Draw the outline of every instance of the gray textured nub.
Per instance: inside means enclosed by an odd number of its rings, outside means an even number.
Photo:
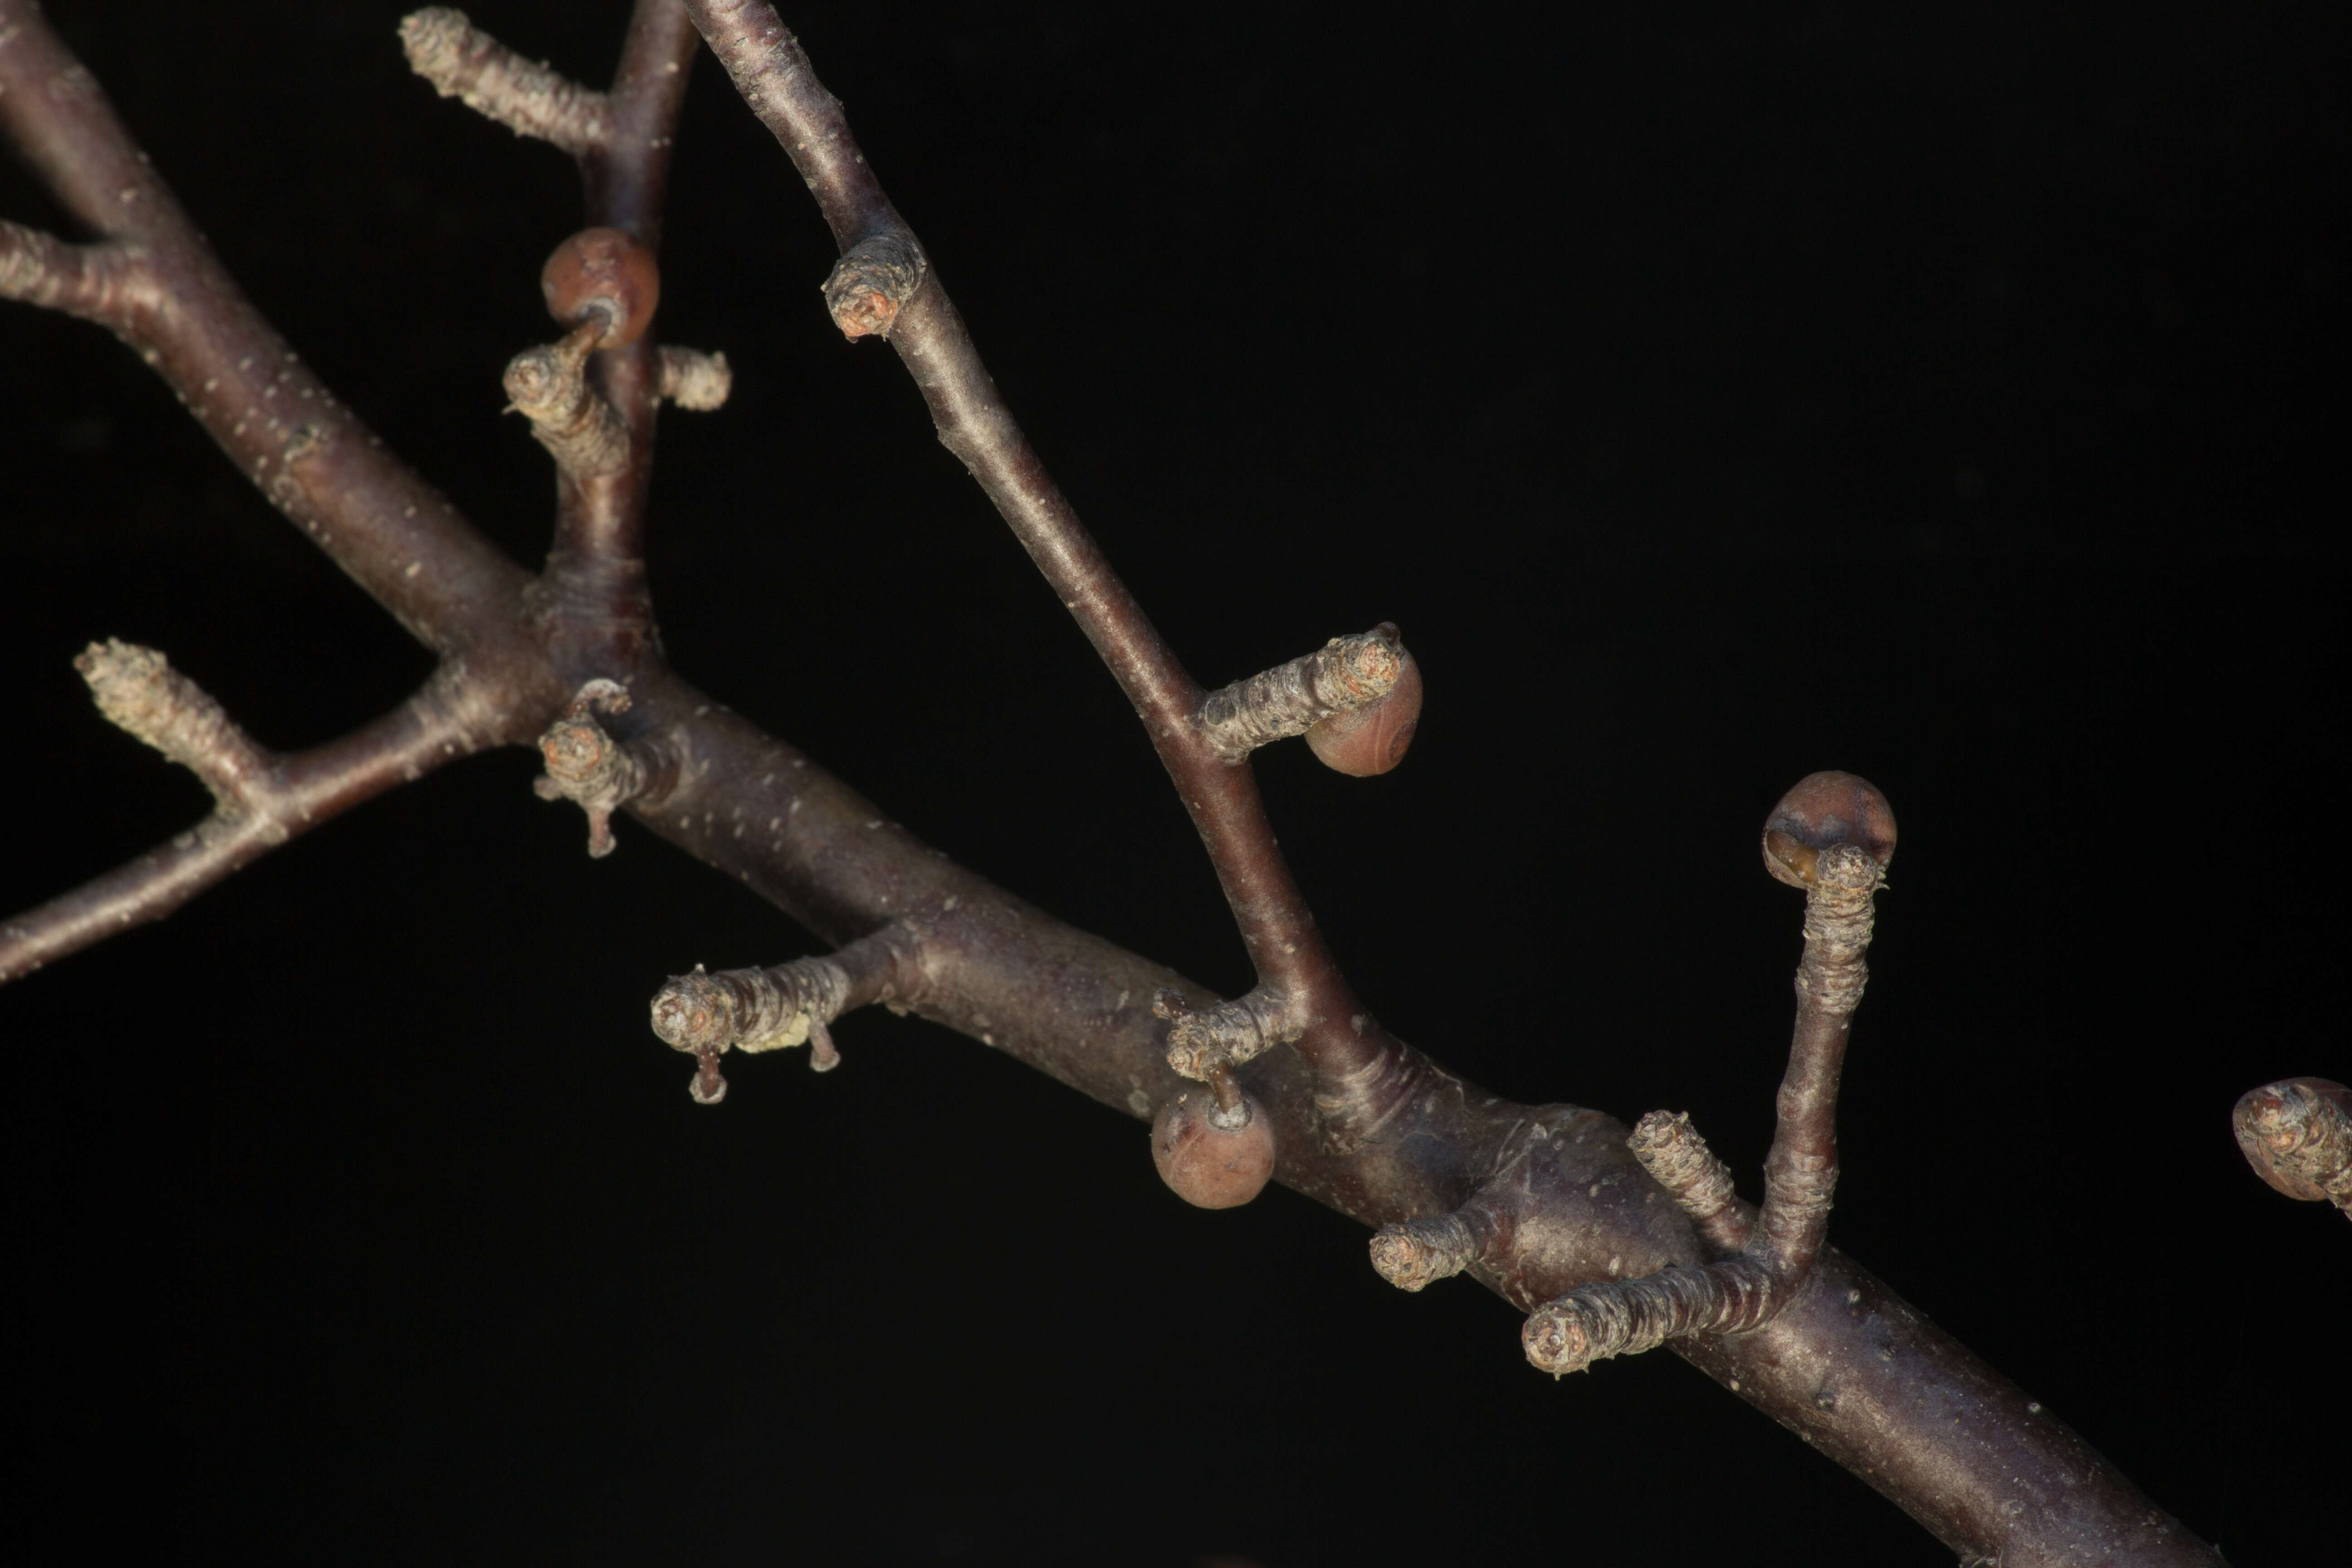
[[[1370,632],[1331,639],[1323,648],[1211,693],[1202,702],[1198,721],[1214,751],[1227,763],[1238,763],[1261,745],[1301,734],[1324,719],[1364,706],[1385,695],[1394,685],[1403,666],[1402,648],[1394,626],[1385,625]]]

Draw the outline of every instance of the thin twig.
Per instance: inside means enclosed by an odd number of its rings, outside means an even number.
[[[1688,1114],[1652,1111],[1640,1118],[1627,1144],[1648,1173],[1671,1194],[1714,1251],[1728,1254],[1745,1249],[1753,1236],[1754,1212],[1738,1199],[1730,1172],[1691,1125]]]
[[[556,521],[547,564],[546,599],[563,606],[565,657],[608,675],[625,675],[659,652],[642,557],[665,366],[656,334],[649,331],[626,346],[599,351],[589,359],[588,383],[625,438],[622,461],[560,477]],[[587,226],[615,227],[631,236],[657,259],[676,124],[699,39],[678,0],[636,0],[609,93],[610,134],[580,156]]]
[[[1595,1283],[1567,1293],[1531,1314],[1522,1329],[1522,1345],[1530,1363],[1556,1376],[1587,1368],[1596,1361],[1650,1351],[1672,1339],[1705,1333],[1746,1331],[1768,1321],[1785,1300],[1773,1270],[1755,1259],[1737,1258],[1698,1268],[1674,1267],[1634,1279]]]
[[[543,63],[530,61],[476,26],[461,10],[430,6],[409,15],[400,24],[400,38],[412,69],[445,97],[457,97],[469,108],[522,136],[545,142],[577,158],[605,148],[612,133],[612,114],[604,94],[577,84]]]
[[[1778,1096],[1775,1137],[1765,1163],[1765,1193],[1752,1245],[1760,1247],[1776,1274],[1801,1279],[1822,1247],[1839,1169],[1834,1119],[1838,1085],[1853,1014],[1868,977],[1863,956],[1872,938],[1874,894],[1884,883],[1884,867],[1860,844],[1842,844],[1821,850],[1806,905],[1804,951],[1795,983],[1799,1003],[1788,1068]]]
[[[134,308],[106,322],[156,370],[243,473],[415,636],[437,653],[464,649],[478,673],[499,657],[492,647],[520,626],[505,610],[520,593],[524,576],[425,483],[398,461],[310,373],[240,293],[122,126],[101,90],[28,0],[0,0],[0,125],[59,203],[104,240],[136,248],[152,296],[169,308]]]
[[[1303,1010],[1291,998],[1260,986],[1239,997],[1197,1010],[1188,1005],[1179,990],[1161,990],[1154,999],[1154,1014],[1170,1022],[1168,1058],[1170,1067],[1183,1077],[1205,1083],[1216,1070],[1246,1063],[1275,1046],[1294,1041],[1305,1031]]]
[[[89,647],[75,662],[102,714],[116,726],[163,752],[167,759],[193,772],[215,797],[217,818],[236,819],[266,804],[268,775],[279,760],[253,742],[213,697],[152,649],[112,639]]]
[[[836,942],[900,921],[919,931],[926,963],[919,1009],[1114,1106],[1145,1116],[1168,1078],[1162,1029],[1142,1000],[1181,977],[1053,919],[945,861],[795,752],[656,669],[635,688],[643,722],[678,750],[680,784],[657,810],[636,807],[656,831],[724,869]],[[2210,1564],[2215,1557],[2066,1429],[1850,1260],[1824,1249],[1806,1295],[1756,1334],[1680,1340],[1676,1350],[1879,1489],[1972,1561],[2123,1560],[2149,1564]],[[1328,1084],[1289,1053],[1271,1052],[1249,1068],[1251,1091],[1282,1124],[1282,1180],[1371,1224],[1444,1212],[1481,1184],[1521,1197],[1510,1239],[1479,1257],[1480,1277],[1521,1306],[1580,1282],[1696,1256],[1685,1216],[1657,1186],[1638,1181],[1620,1128],[1592,1111],[1514,1105],[1428,1067],[1416,1069],[1428,1093],[1392,1098],[1378,1137],[1336,1135],[1318,1092]],[[65,200],[102,233],[152,241],[148,216],[170,199],[131,163],[118,126],[88,120],[96,93],[23,0],[0,0],[0,112]],[[447,704],[394,715],[336,744],[287,759],[282,788],[310,820],[350,804],[391,769],[409,774],[494,735],[559,679],[536,644],[504,668],[436,680]],[[350,530],[337,511],[334,550],[373,592],[383,576],[430,574],[431,591],[400,613],[485,647],[519,632],[520,572],[476,573],[492,552],[448,512],[390,540]],[[180,258],[156,275],[172,308],[197,323],[157,350],[178,384],[252,347],[250,311]],[[319,480],[351,481],[320,504],[398,508],[401,490],[321,470]],[[142,208],[136,236],[89,217],[120,193]],[[27,952],[20,931],[0,936],[0,974],[11,961]],[[143,918],[132,899],[106,906],[102,920]],[[153,889],[170,880],[132,867],[116,877]],[[404,537],[432,556],[389,553]]]
[[[1260,746],[1307,733],[1316,723],[1371,703],[1392,689],[1406,663],[1395,626],[1386,624],[1370,632],[1331,639],[1324,647],[1209,694],[1200,706],[1198,721],[1213,751],[1229,763],[1238,763]]]
[[[439,671],[401,707],[335,741],[297,753],[271,753],[253,744],[210,697],[151,650],[113,642],[96,646],[79,661],[107,717],[196,773],[216,797],[216,809],[203,823],[133,861],[0,924],[0,984],[125,930],[161,918],[267,852],[369,799],[502,739],[498,709],[465,680]]]
[[[1337,1120],[1375,1116],[1409,1086],[1384,1069],[1397,1058],[1395,1041],[1370,1021],[1329,953],[1277,847],[1250,771],[1228,765],[1192,723],[1203,694],[1145,615],[1020,431],[919,241],[893,207],[853,138],[840,104],[816,78],[799,45],[765,0],[688,0],[689,12],[750,107],[774,135],[809,185],[844,257],[871,259],[887,237],[890,267],[858,267],[860,289],[831,291],[847,298],[874,290],[907,296],[858,305],[857,316],[888,324],[888,338],[923,393],[942,442],[967,465],[1132,701],[1203,839],[1263,988],[1297,999],[1307,1019],[1296,1047],[1331,1082]]]
[[[1458,1211],[1390,1224],[1375,1233],[1369,1247],[1373,1268],[1390,1284],[1410,1292],[1418,1292],[1435,1281],[1459,1274],[1509,1243],[1507,1222],[1485,1205],[1475,1200]]]
[[[35,229],[0,219],[0,297],[57,310],[110,328],[131,321],[140,311],[152,309],[157,297],[152,279],[136,249],[114,243],[73,244]]]

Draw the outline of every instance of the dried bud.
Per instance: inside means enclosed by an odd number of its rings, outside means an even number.
[[[1318,759],[1334,770],[1355,777],[1386,773],[1402,761],[1415,733],[1424,689],[1417,663],[1407,651],[1393,685],[1383,696],[1367,704],[1319,721],[1306,731],[1306,740]]]
[[[607,324],[596,348],[616,348],[635,341],[647,328],[659,300],[659,273],[652,252],[622,230],[598,226],[573,235],[556,248],[542,271],[542,289],[551,316],[567,328],[583,324],[592,313],[602,315]]]
[[[1896,842],[1896,825],[1885,796],[1865,780],[1843,772],[1825,771],[1807,776],[1784,795],[1768,818],[1763,837],[1763,857],[1767,871],[1782,883],[1806,889],[1815,885],[1815,868],[1822,851],[1850,843],[1862,848],[1883,872],[1891,859]]]
[[[1152,1128],[1152,1154],[1160,1176],[1172,1191],[1195,1206],[1214,1209],[1234,1207],[1251,1201],[1265,1186],[1275,1165],[1275,1139],[1269,1120],[1254,1098],[1241,1092],[1234,1112],[1220,1111],[1214,1094],[1194,1088],[1161,1110]]]

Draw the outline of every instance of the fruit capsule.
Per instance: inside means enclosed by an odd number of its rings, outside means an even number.
[[[555,249],[542,271],[542,289],[551,315],[566,328],[580,325],[593,313],[601,314],[608,324],[596,347],[615,348],[635,341],[647,328],[659,300],[659,272],[651,251],[621,230],[596,226],[571,236]]]
[[[1896,840],[1895,822],[1885,796],[1867,781],[1843,772],[1827,771],[1807,776],[1787,793],[1768,818],[1762,844],[1765,868],[1776,879],[1801,889],[1813,886],[1819,853],[1836,845],[1856,844],[1883,869],[1890,862]]]
[[[1391,689],[1370,703],[1321,720],[1306,731],[1307,742],[1319,760],[1336,771],[1353,776],[1370,776],[1386,773],[1401,763],[1415,733],[1423,694],[1423,680],[1416,662],[1408,651]]]
[[[1236,1113],[1219,1112],[1215,1096],[1207,1088],[1193,1088],[1162,1109],[1152,1128],[1152,1154],[1160,1176],[1171,1190],[1195,1206],[1216,1209],[1237,1206],[1252,1200],[1265,1186],[1275,1165],[1275,1139],[1268,1117],[1255,1099],[1242,1093]]]

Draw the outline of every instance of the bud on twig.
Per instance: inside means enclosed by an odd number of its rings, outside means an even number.
[[[910,233],[902,230],[868,235],[842,255],[822,289],[829,312],[846,339],[854,340],[869,335],[888,339],[899,314],[921,285],[928,271],[928,261]]]

